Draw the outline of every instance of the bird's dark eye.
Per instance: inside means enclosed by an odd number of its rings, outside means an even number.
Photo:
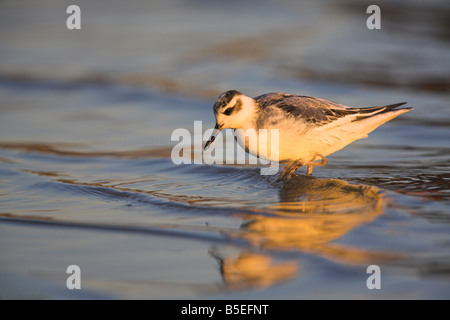
[[[229,107],[231,108],[227,108],[224,112],[225,115],[229,116],[233,110],[233,107]]]

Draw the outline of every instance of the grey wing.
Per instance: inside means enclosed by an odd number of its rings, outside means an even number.
[[[349,107],[319,98],[308,96],[294,95],[282,93],[268,93],[255,98],[261,109],[265,109],[269,107],[274,107],[282,110],[286,113],[297,118],[303,118],[306,122],[318,125],[324,125],[331,122],[348,115],[358,113],[358,109]]]

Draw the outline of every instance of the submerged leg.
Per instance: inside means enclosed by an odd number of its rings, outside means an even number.
[[[303,165],[305,165],[305,163],[304,161],[299,159],[299,160],[294,161],[287,166],[281,173],[278,179],[279,180],[289,180],[289,179],[294,172]]]
[[[318,154],[316,155],[321,157],[320,162],[307,162],[306,164],[308,169],[307,170],[307,175],[311,175],[313,170],[313,166],[325,166],[328,162],[328,160],[322,155]]]

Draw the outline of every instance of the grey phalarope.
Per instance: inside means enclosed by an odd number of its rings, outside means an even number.
[[[383,106],[364,108],[354,108],[315,97],[275,92],[261,95],[254,98],[249,97],[235,90],[230,90],[221,94],[213,107],[216,123],[214,131],[203,149],[207,149],[221,130],[228,128],[234,129],[238,143],[248,152],[264,159],[289,163],[280,175],[278,180],[289,179],[294,172],[303,165],[307,166],[307,174],[311,175],[314,166],[323,166],[327,164],[326,156],[339,150],[358,139],[367,138],[368,134],[382,124],[413,108],[396,108],[406,103],[406,102]],[[254,129],[259,140],[259,129],[278,129],[279,134],[277,150],[258,150],[259,141],[251,141],[245,133],[248,129]]]

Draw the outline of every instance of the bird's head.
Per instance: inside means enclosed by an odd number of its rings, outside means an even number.
[[[254,100],[235,90],[230,90],[221,94],[215,103],[213,109],[216,120],[216,124],[211,137],[205,145],[205,151],[211,143],[215,140],[215,138],[222,129],[230,128],[235,129],[243,128],[250,114],[253,110],[252,108]]]

